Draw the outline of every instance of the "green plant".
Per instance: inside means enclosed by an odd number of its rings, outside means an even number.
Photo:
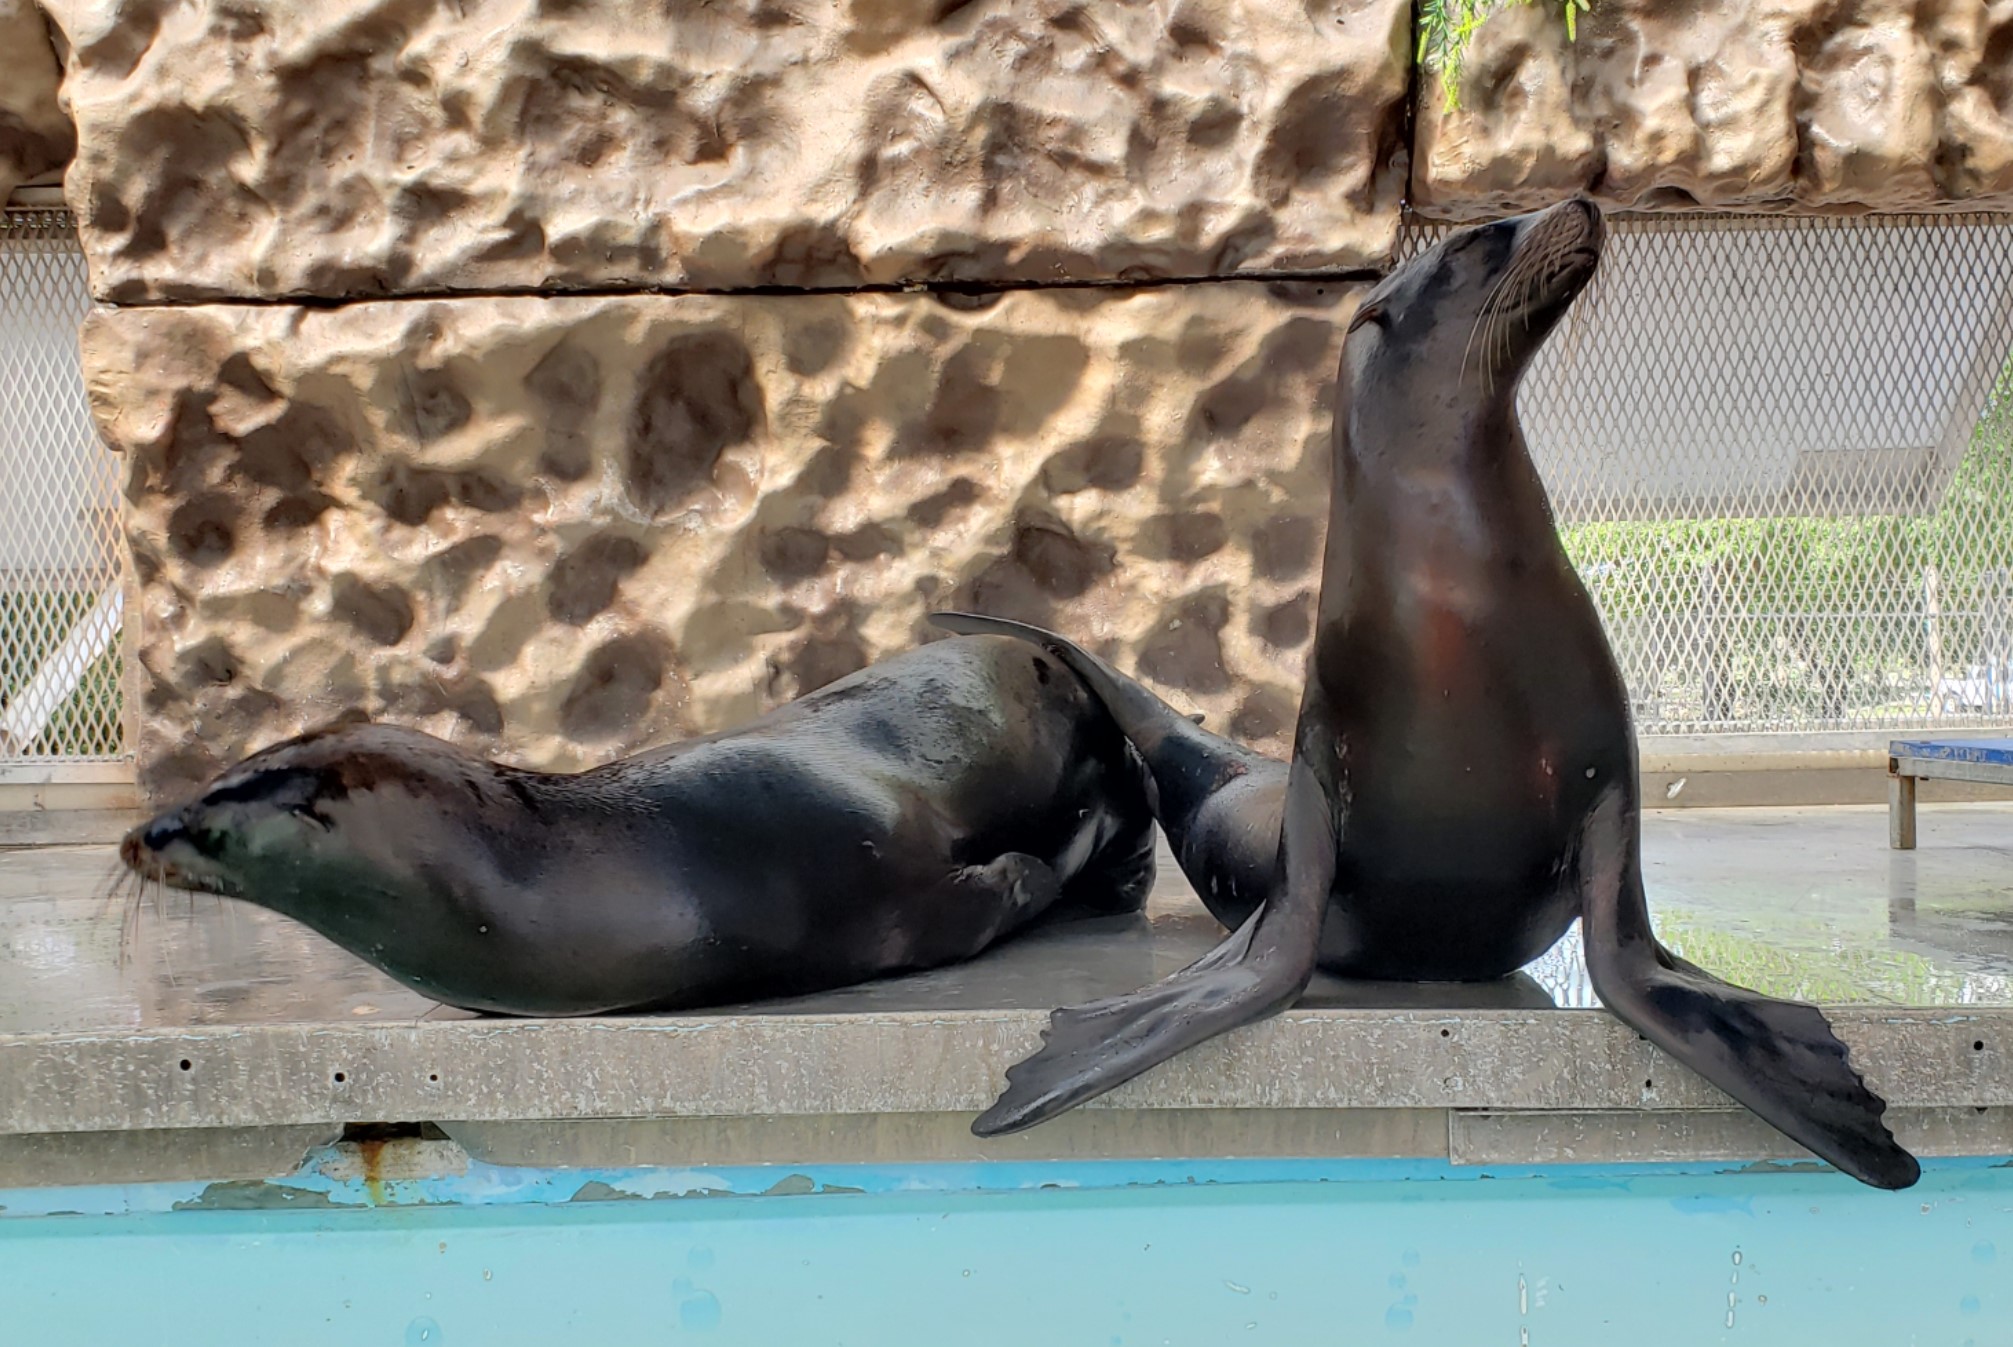
[[[1971,444],[1933,514],[1921,515],[1801,516],[1604,521],[1567,524],[1560,533],[1569,556],[1593,589],[1625,665],[1633,658],[1632,687],[1679,709],[1658,713],[1710,722],[1919,722],[1932,676],[1961,679],[1990,652],[2002,649],[2013,586],[2013,369],[2009,369],[1976,428]]]
[[[1466,51],[1489,14],[1510,0],[1420,0],[1417,25],[1419,34],[1416,59],[1427,73],[1437,75],[1442,82],[1447,112],[1458,110],[1461,79]],[[1569,42],[1576,41],[1577,13],[1591,9],[1590,0],[1544,0],[1561,8]],[[1516,0],[1528,4],[1533,0]]]
[[[1993,994],[2002,980],[1937,965],[1914,953],[1877,946],[1875,933],[1835,912],[1829,922],[1791,916],[1763,942],[1738,932],[1739,919],[1725,910],[1697,912],[1660,905],[1654,925],[1673,953],[1720,976],[1767,995],[1835,1005],[1932,1005],[1959,1002]],[[1886,912],[1875,912],[1872,921],[1885,925]]]

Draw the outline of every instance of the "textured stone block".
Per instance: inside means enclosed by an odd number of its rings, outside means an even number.
[[[1465,220],[1525,209],[1583,190],[1617,209],[1895,210],[2013,208],[2013,4],[2003,0],[1714,0],[1675,7],[1652,0],[1601,0],[1579,19],[1577,41],[1569,43],[1555,5],[1505,3],[1484,23],[1466,59],[1458,111],[1449,112],[1438,80],[1423,80],[1416,115],[1412,204],[1429,215]]]
[[[51,174],[69,161],[75,145],[74,130],[58,102],[60,67],[48,25],[40,7],[29,0],[0,0],[0,205],[17,186]]]
[[[53,0],[72,49],[66,90],[83,142],[69,181],[98,296],[111,300],[367,295],[477,289],[840,287],[929,280],[1130,279],[1375,265],[1392,246],[1406,171],[1403,131],[1410,12],[1403,0],[1112,0],[746,0],[669,4],[651,0],[474,0],[452,7],[393,0],[247,7],[235,0]]]
[[[924,613],[953,605],[1058,624],[1228,732],[1282,753],[1295,715],[1325,522],[1335,359],[1356,286],[1228,281],[1204,286],[1011,292],[982,301],[913,295],[498,298],[359,304],[328,310],[273,306],[149,308],[94,312],[83,335],[87,383],[100,430],[128,458],[127,527],[139,584],[139,776],[154,798],[185,788],[242,754],[351,710],[400,721],[531,766],[576,768],[680,735],[726,727],[933,634]]]

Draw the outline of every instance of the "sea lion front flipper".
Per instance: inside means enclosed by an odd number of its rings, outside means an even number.
[[[919,967],[972,958],[1002,937],[1028,924],[1061,900],[1062,886],[1056,871],[1045,861],[1028,853],[1005,852],[986,864],[969,866],[952,874],[945,887],[945,901],[935,909],[941,920],[925,927],[915,938],[911,957]]]
[[[1234,934],[1189,967],[1141,991],[1054,1012],[1041,1050],[1008,1070],[1009,1087],[971,1127],[978,1136],[1004,1135],[1031,1127],[1112,1089],[1202,1041],[1284,1010],[1301,994],[1314,972],[1321,928],[1337,866],[1338,830],[1328,797],[1309,766],[1296,759],[1289,774],[1279,855],[1272,895]]]
[[[1853,1178],[1882,1189],[1908,1188],[1920,1178],[1920,1164],[1894,1138],[1882,1119],[1887,1103],[1868,1089],[1822,1012],[1813,1005],[1774,999],[1725,982],[1664,950],[1651,931],[1636,853],[1636,819],[1616,789],[1593,810],[1583,832],[1579,863],[1585,956],[1594,991],[1611,1013],[1785,1134]]]

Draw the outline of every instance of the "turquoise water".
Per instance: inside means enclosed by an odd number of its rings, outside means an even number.
[[[1184,1162],[673,1171],[550,1171],[471,1166],[467,1175],[388,1186],[325,1179],[314,1165],[283,1184],[0,1192],[0,1342],[11,1344],[491,1345],[656,1343],[763,1344],[1346,1344],[1688,1347],[1711,1343],[2006,1347],[2013,1334],[2013,1164],[1982,1160],[1933,1162],[1916,1190],[1884,1195],[1824,1171],[1640,1166],[1477,1171],[1417,1162]]]

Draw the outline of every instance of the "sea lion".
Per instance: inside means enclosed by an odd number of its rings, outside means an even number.
[[[1343,343],[1328,534],[1315,635],[1289,766],[1204,733],[1109,665],[1056,636],[968,614],[937,617],[949,630],[1016,633],[1052,651],[1096,688],[1146,760],[1155,782],[1155,807],[1191,884],[1234,934],[1191,967],[1136,993],[1055,1012],[1043,1049],[1008,1072],[1009,1087],[972,1128],[984,1137],[1021,1130],[1104,1092],[1199,1042],[1292,1005],[1319,964],[1345,976],[1439,980],[1497,979],[1530,962],[1580,919],[1590,980],[1604,1006],[1659,1047],[1837,1168],[1877,1188],[1907,1188],[1921,1171],[1881,1121],[1886,1104],[1866,1087],[1820,1010],[1731,986],[1664,950],[1649,924],[1639,858],[1636,745],[1623,683],[1593,604],[1565,555],[1515,413],[1516,386],[1530,360],[1595,271],[1605,236],[1599,210],[1580,199],[1538,213],[1462,230],[1389,275],[1362,300]]]
[[[169,884],[243,898],[301,921],[425,996],[474,1011],[551,1016],[678,1008],[821,990],[969,958],[1060,901],[1107,913],[1139,910],[1152,884],[1154,835],[1142,766],[1102,705],[1063,667],[1017,640],[982,636],[932,643],[857,672],[733,731],[680,742],[578,774],[547,774],[497,765],[420,732],[369,723],[316,732],[261,751],[222,775],[196,799],[133,830],[120,847],[127,866]]]

